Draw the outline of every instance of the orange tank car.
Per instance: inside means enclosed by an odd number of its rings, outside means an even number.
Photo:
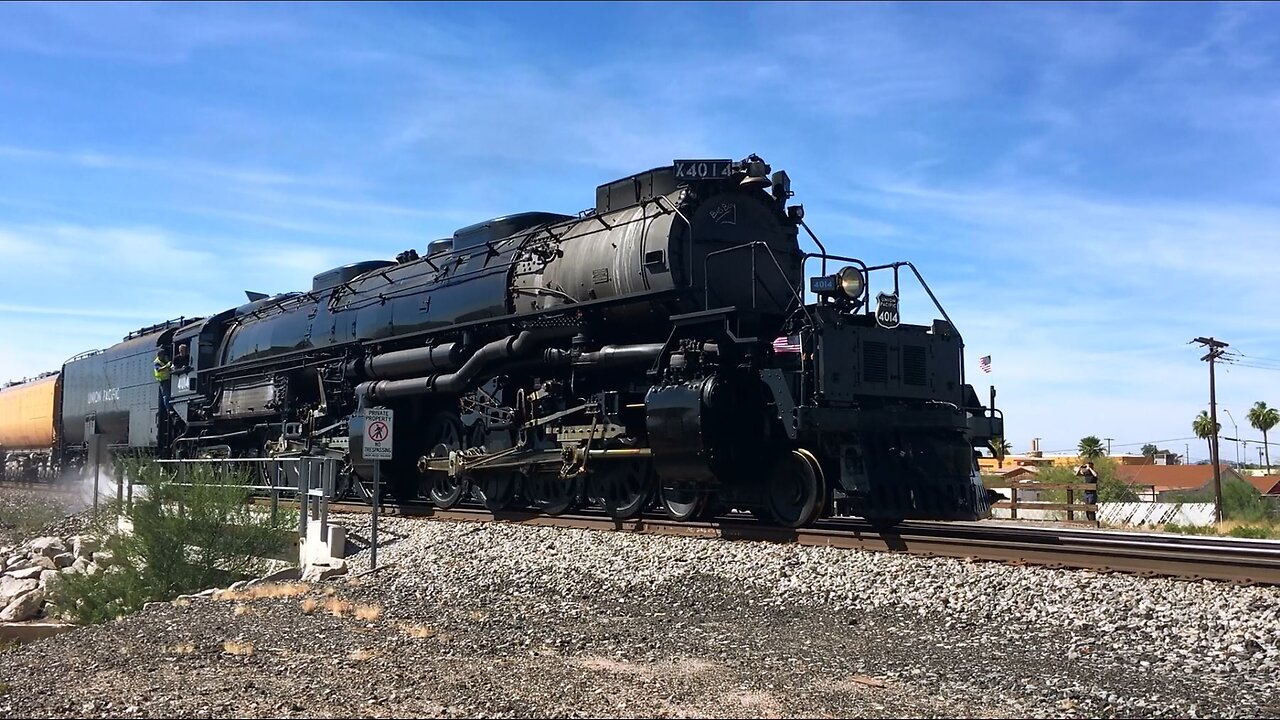
[[[60,390],[60,373],[52,373],[39,378],[0,389],[0,450],[8,452],[24,450],[47,450],[53,447],[55,440],[57,397]]]

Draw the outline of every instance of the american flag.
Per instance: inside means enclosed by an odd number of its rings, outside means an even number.
[[[799,339],[799,335],[792,335],[790,336],[783,336],[776,338],[773,342],[774,351],[778,353],[797,353],[801,352],[801,347]]]
[[[979,361],[980,368],[983,372],[987,373],[991,373],[991,356],[988,355],[980,358]]]

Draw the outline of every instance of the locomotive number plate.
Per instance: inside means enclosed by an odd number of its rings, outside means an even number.
[[[680,180],[702,180],[728,178],[732,173],[733,162],[729,160],[674,160],[675,179]]]

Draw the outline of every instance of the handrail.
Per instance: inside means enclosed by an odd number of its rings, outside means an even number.
[[[882,265],[870,267],[866,269],[869,279],[869,273],[876,270],[887,269],[891,268],[895,270],[895,291],[897,290],[896,281],[896,272],[899,267],[904,266],[909,267],[922,287],[934,303],[936,309],[940,312],[951,327],[959,334],[949,316],[923,278],[921,274],[910,261],[899,261]],[[870,284],[868,279],[868,294]]]
[[[826,276],[826,255],[827,251],[824,244],[820,241],[816,235],[803,220],[802,216],[798,221],[800,225],[818,246],[823,256],[821,273]]]

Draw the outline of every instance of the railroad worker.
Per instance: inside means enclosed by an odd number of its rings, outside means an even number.
[[[188,371],[190,368],[189,343],[183,343],[178,346],[177,351],[172,364],[173,371],[179,373]]]
[[[1077,468],[1076,475],[1083,478],[1083,482],[1092,484],[1094,488],[1085,490],[1084,498],[1086,504],[1096,505],[1097,501],[1097,484],[1099,481],[1099,476],[1093,465],[1093,461],[1089,461]],[[1089,521],[1096,521],[1096,512],[1091,510],[1086,512],[1086,516]]]
[[[173,364],[170,358],[167,350],[162,347],[158,349],[158,351],[153,363],[154,367],[153,374],[159,386],[162,402],[165,409],[171,411],[169,392],[169,380],[173,370]]]

